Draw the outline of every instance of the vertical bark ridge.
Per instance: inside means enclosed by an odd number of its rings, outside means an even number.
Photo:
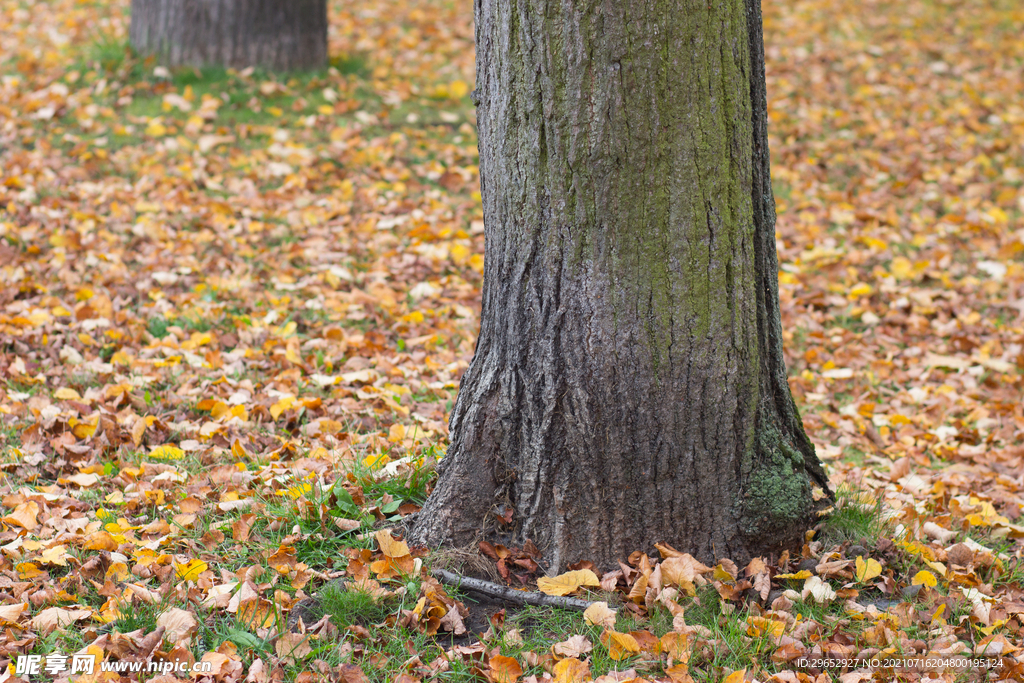
[[[759,8],[753,0],[477,0],[477,91],[486,246],[481,333],[453,412],[451,444],[437,485],[412,534],[427,544],[470,542],[481,530],[513,543],[536,541],[555,570],[585,558],[607,567],[630,553],[666,541],[708,560],[727,555],[740,560],[761,552],[806,521],[812,508],[808,478],[792,453],[806,459],[805,440],[786,382],[778,317],[773,212],[768,173]],[[487,512],[500,501],[515,508],[512,528],[499,526]]]

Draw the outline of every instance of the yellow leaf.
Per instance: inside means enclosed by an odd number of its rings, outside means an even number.
[[[388,440],[393,443],[401,442],[406,436],[406,430],[403,424],[397,423],[393,423],[389,429],[389,435]]]
[[[16,568],[19,578],[26,580],[31,580],[45,574],[35,563],[28,562],[16,564]]]
[[[937,586],[937,579],[932,573],[926,570],[920,570],[914,577],[912,581],[912,585],[925,585],[931,587]]]
[[[795,573],[779,574],[774,577],[777,579],[784,579],[803,580],[811,577],[812,573],[808,570],[801,570]]]
[[[245,460],[249,458],[249,455],[240,439],[236,439],[232,442],[231,451],[234,456],[240,460]]]
[[[175,563],[175,569],[177,577],[181,580],[186,581],[194,581],[198,579],[199,575],[206,571],[208,567],[207,563],[197,559],[192,559],[186,564]]]
[[[289,408],[295,404],[295,398],[291,396],[286,396],[271,406],[270,411],[272,418],[276,420]]]
[[[913,274],[913,265],[910,260],[901,256],[893,259],[890,268],[892,275],[898,279],[907,279]]]
[[[148,426],[146,420],[140,418],[135,420],[134,424],[132,425],[131,432],[132,441],[136,447],[140,446],[145,432]]]
[[[639,653],[641,649],[639,644],[633,636],[627,633],[620,633],[613,630],[606,630],[602,633],[601,642],[609,649],[609,657],[616,661],[618,661],[633,655]]]
[[[856,558],[856,577],[857,581],[863,583],[877,577],[881,574],[882,568],[881,564],[876,560],[870,557],[866,562],[861,555]]]
[[[868,283],[859,282],[850,289],[848,293],[849,298],[858,298],[870,295],[874,289]]]
[[[723,679],[722,683],[743,683],[744,679],[745,679],[746,669],[741,669],[731,673]]]
[[[753,616],[747,618],[748,627],[746,631],[747,635],[755,638],[767,635],[777,638],[781,636],[785,629],[785,623],[780,621],[763,617]]]
[[[154,121],[149,123],[145,131],[146,135],[153,137],[163,137],[168,133],[167,128],[161,123],[157,121]]]
[[[393,558],[403,557],[409,555],[410,551],[408,545],[403,541],[396,541],[391,535],[390,530],[382,529],[375,533],[375,538],[377,541],[381,551],[386,557]]]
[[[461,243],[456,242],[450,246],[449,253],[452,259],[456,264],[461,265],[465,263],[471,255],[471,251],[468,247]]]
[[[713,579],[720,581],[734,581],[736,577],[721,564],[719,564],[714,568],[713,575]]]
[[[184,455],[184,451],[179,448],[169,444],[165,444],[154,448],[150,451],[149,456],[153,458],[173,460],[181,459]]]
[[[466,96],[469,91],[469,88],[468,84],[461,80],[457,80],[448,85],[448,92],[451,98],[456,99],[460,99]]]
[[[67,566],[67,551],[65,545],[56,545],[42,552],[38,561],[44,564],[48,564],[60,566]]]
[[[537,580],[539,590],[547,595],[560,596],[569,595],[582,586],[600,586],[600,581],[591,570],[585,569],[566,572],[553,578],[542,577]]]
[[[362,460],[363,465],[369,469],[372,469],[376,467],[381,467],[390,462],[390,457],[385,453],[379,453],[368,456]]]
[[[73,389],[65,387],[57,389],[54,393],[54,397],[60,400],[81,400],[81,397],[79,393]]]
[[[122,562],[112,562],[107,569],[104,578],[116,581],[125,581],[129,576],[128,566]]]
[[[560,661],[554,666],[553,679],[554,683],[581,683],[592,679],[589,668],[589,663],[581,661],[575,658],[568,658]]]

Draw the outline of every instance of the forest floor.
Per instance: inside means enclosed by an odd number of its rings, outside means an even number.
[[[429,562],[383,528],[419,509],[447,440],[447,418],[478,329],[483,242],[474,120],[471,4],[432,0],[351,0],[331,3],[331,69],[298,78],[219,70],[162,70],[125,51],[128,0],[0,0],[0,663],[9,662],[0,680],[310,681],[469,681],[758,681],[977,680],[1024,677],[1024,519],[1024,144],[1024,8],[1014,0],[797,0],[765,4],[765,31],[782,307],[791,384],[807,428],[841,496],[835,510],[796,555],[738,567],[725,558],[711,568],[664,547],[659,558],[636,553],[616,572],[563,576],[564,590],[600,603],[585,614],[549,608],[487,609],[429,577]],[[485,546],[479,560],[497,578],[535,587],[529,550]],[[148,661],[200,662],[204,671],[102,671],[100,665]],[[93,657],[94,673],[71,672],[75,653]]]

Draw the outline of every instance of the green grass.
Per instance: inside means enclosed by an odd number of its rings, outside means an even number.
[[[863,543],[870,546],[891,531],[891,524],[884,519],[882,501],[844,484],[836,492],[836,503],[833,510],[821,523],[816,539],[821,541],[825,546],[838,545],[848,542]]]
[[[341,628],[356,624],[367,627],[379,624],[401,607],[395,599],[385,601],[375,598],[368,592],[356,589],[348,590],[343,586],[331,583],[327,585],[318,595],[318,603],[316,617],[329,616],[334,624]],[[418,592],[418,584],[410,581],[409,591],[414,597]]]

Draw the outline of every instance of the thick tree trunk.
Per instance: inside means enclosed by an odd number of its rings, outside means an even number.
[[[476,0],[478,121],[486,242],[481,333],[451,419],[452,441],[436,486],[413,530],[413,538],[428,545],[471,543],[486,534],[516,544],[532,538],[555,571],[584,558],[605,566],[663,541],[708,561],[727,556],[739,561],[797,542],[817,508],[811,489],[828,483],[802,426],[786,379],[777,288],[777,263],[767,141],[763,49],[759,0]],[[514,509],[511,526],[497,520],[505,505]]]
[[[258,66],[281,71],[320,68],[327,62],[327,0],[131,0],[130,44],[141,54],[155,54],[160,62],[167,65],[217,65],[239,68]]]

